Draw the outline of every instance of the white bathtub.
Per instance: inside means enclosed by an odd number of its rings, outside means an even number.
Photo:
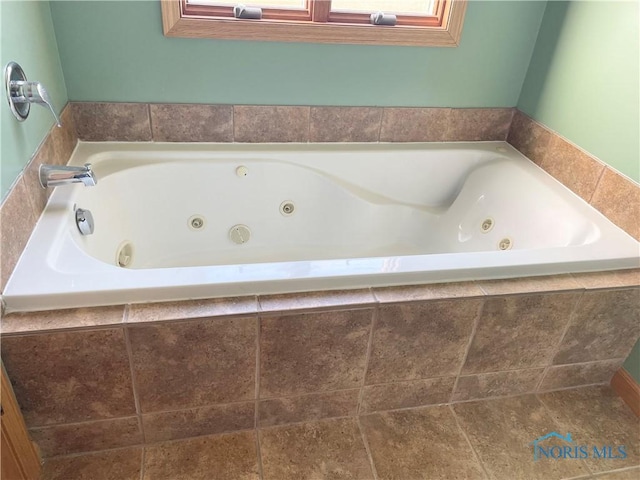
[[[96,187],[70,186],[56,188],[3,294],[7,312],[182,299],[512,277],[639,267],[637,242],[504,142],[442,144],[253,145],[225,144],[80,143],[69,164],[92,163],[99,183]],[[91,210],[95,220],[95,234],[83,237],[75,226],[75,207]],[[235,243],[229,233],[237,225],[246,225],[250,233],[235,228]],[[287,215],[281,210],[286,203],[293,204],[293,214]]]

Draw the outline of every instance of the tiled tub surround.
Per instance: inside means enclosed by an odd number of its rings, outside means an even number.
[[[2,356],[32,434],[46,456],[105,450],[219,433],[264,428],[328,418],[355,417],[377,412],[547,391],[608,382],[639,337],[640,270],[631,271],[405,287],[149,304],[7,315],[3,320]]]
[[[551,130],[522,113],[517,111],[513,119],[507,141],[523,154],[558,180],[592,206],[602,213],[614,223],[636,239],[640,241],[640,186],[617,172]]]
[[[640,272],[621,272],[429,286],[127,306],[9,315],[3,319],[3,356],[33,435],[47,456],[103,450],[230,431],[264,428],[324,418],[355,417],[373,412],[452,402],[462,405],[474,400],[608,382],[637,338]],[[48,197],[36,184],[38,163],[65,163],[75,144],[74,119],[81,139],[162,141],[285,141],[282,135],[295,135],[291,141],[308,141],[313,122],[325,121],[331,108],[302,107],[295,113],[287,107],[179,106],[108,104],[74,104],[63,112],[64,129],[53,129],[2,206],[2,286],[15,264]],[[471,109],[459,112],[449,109],[336,107],[332,122],[353,128],[331,129],[312,141],[391,141],[504,140],[513,109]],[[508,141],[639,240],[639,187],[517,111]],[[467,135],[456,139],[452,121],[466,120]],[[354,118],[380,123],[377,139],[369,123],[352,126]],[[309,126],[289,133],[286,119]],[[423,352],[435,344],[438,356],[423,356]],[[94,127],[97,117],[106,119],[102,127]],[[536,328],[522,328],[524,319]],[[213,327],[224,335],[211,337]],[[275,112],[281,122],[270,121]]]

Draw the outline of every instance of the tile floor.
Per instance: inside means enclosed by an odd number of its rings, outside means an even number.
[[[95,453],[52,458],[44,464],[44,480],[300,480],[356,480],[363,479],[396,480],[468,479],[543,480],[565,479],[640,480],[640,421],[609,387],[586,387],[549,393],[392,411],[347,418],[340,418],[244,431]],[[533,459],[532,440],[553,431],[565,435],[571,432],[575,446],[625,445],[627,457],[623,459]],[[565,445],[560,439],[550,438],[546,446]]]

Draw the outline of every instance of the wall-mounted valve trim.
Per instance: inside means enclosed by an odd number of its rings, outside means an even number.
[[[39,82],[32,82],[28,81],[24,72],[20,66],[14,62],[9,62],[5,68],[5,88],[10,108],[15,117],[21,122],[25,120],[28,116],[30,111],[30,105],[33,103],[41,105],[49,108],[56,121],[57,126],[61,128],[61,122],[52,104],[52,102],[44,86]]]

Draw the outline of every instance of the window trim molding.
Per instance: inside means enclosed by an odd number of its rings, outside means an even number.
[[[168,37],[195,38],[207,38],[268,41],[344,44],[393,45],[454,47],[459,44],[468,0],[450,0],[447,5],[442,25],[437,27],[403,26],[388,27],[359,24],[314,23],[306,21],[246,20],[231,18],[212,18],[192,17],[183,15],[183,7],[182,0],[161,0],[162,19],[164,35]]]

